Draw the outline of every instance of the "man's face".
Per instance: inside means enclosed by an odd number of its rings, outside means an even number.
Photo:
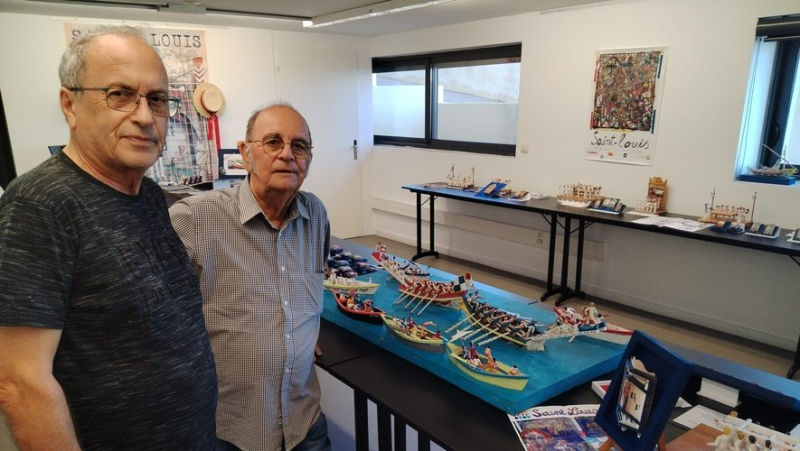
[[[250,182],[252,190],[261,198],[265,198],[269,192],[293,195],[298,192],[307,174],[312,156],[304,159],[299,159],[292,154],[289,143],[295,140],[303,140],[310,143],[310,133],[303,118],[293,110],[283,107],[272,107],[260,113],[253,126],[251,141],[260,141],[266,136],[279,137],[286,144],[277,156],[267,155],[261,145],[256,143],[248,144],[252,146],[249,159],[244,145],[239,146],[250,175]]]
[[[95,169],[113,178],[128,175],[143,174],[158,158],[165,142],[168,118],[153,115],[145,99],[141,99],[134,112],[124,112],[110,109],[106,101],[106,95],[103,91],[66,92],[62,87],[62,96],[71,96],[71,102],[65,105],[62,101],[72,134],[72,140]],[[152,48],[137,40],[123,36],[107,35],[99,37],[88,46],[84,79],[81,84],[83,88],[124,88],[141,94],[168,93],[167,75],[160,58]]]

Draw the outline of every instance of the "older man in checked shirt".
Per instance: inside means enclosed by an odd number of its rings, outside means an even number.
[[[310,131],[304,117],[286,103],[272,105],[254,113],[247,124],[246,137],[238,146],[248,172],[246,181],[234,188],[192,196],[178,202],[169,210],[173,225],[184,243],[200,278],[204,302],[203,308],[217,367],[219,386],[217,421],[218,450],[330,450],[325,419],[320,407],[320,390],[313,364],[322,308],[324,270],[329,247],[330,229],[325,207],[315,195],[300,190],[313,157]]]

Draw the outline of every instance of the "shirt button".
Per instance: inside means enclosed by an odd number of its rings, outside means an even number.
[[[287,373],[291,372],[290,371],[289,368],[286,368],[285,371]]]
[[[285,272],[285,267],[283,266],[281,266],[281,272]]]
[[[288,307],[288,301],[284,301],[284,305],[287,305]]]
[[[289,339],[290,337],[290,335],[288,334],[286,334],[286,338]]]

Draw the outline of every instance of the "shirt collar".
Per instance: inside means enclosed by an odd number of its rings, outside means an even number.
[[[240,208],[240,213],[239,220],[242,225],[259,215],[263,216],[266,221],[268,221],[256,199],[251,189],[249,182],[249,174],[246,179],[238,185],[238,197]],[[305,199],[301,191],[295,197],[289,210],[287,222],[294,221],[299,215],[306,219],[310,219],[308,208],[304,201]]]

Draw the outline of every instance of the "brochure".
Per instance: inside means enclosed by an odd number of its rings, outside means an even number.
[[[589,404],[587,405],[555,406],[543,406],[533,407],[515,415],[508,415],[525,451],[541,451],[580,450],[591,451],[599,449],[607,439],[604,431],[593,421],[600,404]]]

